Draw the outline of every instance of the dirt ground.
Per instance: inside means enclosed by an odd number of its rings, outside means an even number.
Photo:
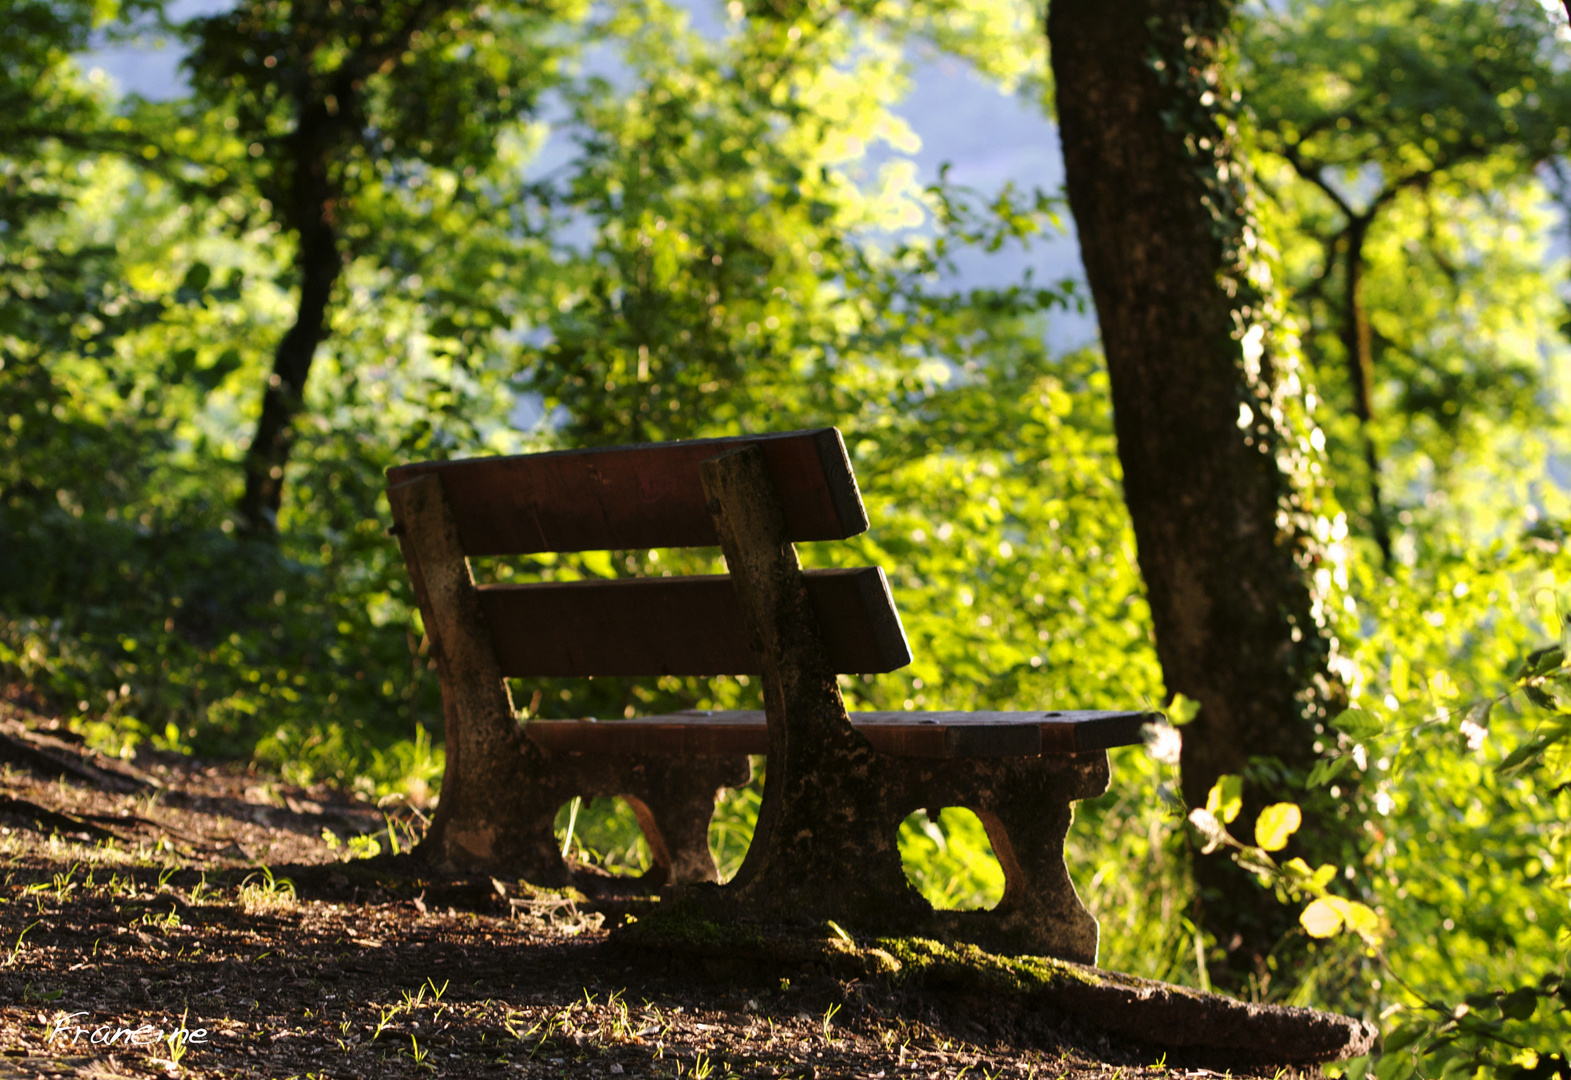
[[[549,1076],[671,1080],[724,1080],[729,1077],[1026,1080],[1217,1076],[1205,1069],[1168,1069],[1101,1037],[974,1002],[932,1001],[807,970],[729,986],[624,947],[614,931],[630,914],[595,910],[500,883],[453,883],[366,872],[379,864],[350,863],[347,839],[389,830],[379,808],[327,788],[301,789],[247,768],[146,752],[131,762],[96,761],[70,732],[14,700],[0,704],[0,846],[0,1077],[324,1078]]]

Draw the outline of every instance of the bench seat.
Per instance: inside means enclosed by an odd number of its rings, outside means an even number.
[[[982,758],[1094,752],[1140,742],[1142,726],[1156,718],[1148,712],[1079,711],[1035,712],[932,712],[894,711],[849,713],[850,722],[880,754],[907,758]],[[763,710],[696,711],[603,721],[591,719],[533,719],[524,725],[525,736],[544,749],[561,753],[618,754],[678,756],[761,755],[768,753],[767,723]]]

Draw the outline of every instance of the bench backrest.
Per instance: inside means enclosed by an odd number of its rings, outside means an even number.
[[[700,464],[734,448],[760,445],[783,510],[788,541],[841,539],[860,534],[868,523],[843,442],[835,429],[407,465],[388,470],[392,488],[432,475],[438,477],[465,556],[719,545],[700,479]],[[734,588],[726,575],[479,585],[480,608],[504,677],[758,674],[763,667],[751,648]],[[808,571],[807,586],[834,670],[845,673],[885,673],[910,663],[911,654],[882,569]]]
[[[621,549],[714,546],[720,543],[706,502],[699,471],[701,462],[750,443],[762,446],[786,517],[788,540],[797,541],[843,539],[865,531],[868,523],[843,442],[835,427],[814,430],[732,438],[697,440],[404,465],[387,470],[390,484],[396,485],[426,474],[439,474],[466,556],[489,556]]]

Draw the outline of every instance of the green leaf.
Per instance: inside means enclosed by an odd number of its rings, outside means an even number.
[[[1552,703],[1551,707],[1562,713],[1571,712],[1571,673],[1559,671],[1545,677],[1540,685],[1542,690]]]
[[[1405,1080],[1416,1071],[1416,1063],[1412,1055],[1402,1054],[1393,1054],[1388,1050],[1380,1059],[1376,1066],[1375,1073],[1377,1080]]]
[[[1472,1037],[1486,1039],[1496,1039],[1504,1023],[1500,1020],[1487,1018],[1477,1013],[1470,1013],[1455,1020],[1457,1030]]]
[[[1421,1021],[1412,1021],[1399,1026],[1386,1036],[1383,1047],[1383,1061],[1414,1045],[1431,1033],[1431,1028],[1428,1023]],[[1381,1080],[1386,1080],[1385,1075],[1381,1073]]]
[[[1525,685],[1523,690],[1528,699],[1535,705],[1542,709],[1551,710],[1555,709],[1555,701],[1539,687],[1534,685]]]
[[[1285,847],[1289,839],[1302,825],[1302,814],[1300,808],[1294,803],[1283,802],[1267,806],[1260,813],[1255,824],[1256,845],[1266,851],[1279,851]]]
[[[1343,917],[1349,929],[1353,930],[1370,946],[1378,945],[1380,938],[1380,920],[1378,914],[1371,908],[1361,902],[1348,901],[1344,910]]]
[[[1475,1064],[1458,1052],[1453,1056],[1448,1057],[1444,1062],[1440,1075],[1440,1080],[1461,1080],[1472,1075],[1475,1069]]]
[[[1383,733],[1384,726],[1374,715],[1362,709],[1356,708],[1348,708],[1332,720],[1332,726],[1348,735],[1356,741],[1367,742]]]
[[[1180,693],[1175,693],[1172,700],[1164,710],[1170,722],[1176,727],[1182,727],[1192,722],[1200,712],[1201,704]]]
[[[1334,936],[1344,928],[1354,931],[1370,946],[1379,944],[1381,927],[1379,915],[1365,904],[1335,896],[1324,896],[1312,901],[1300,915],[1300,923],[1311,936],[1321,938]]]
[[[1242,777],[1234,774],[1224,774],[1218,778],[1208,794],[1205,809],[1222,822],[1230,823],[1237,818],[1242,806]]]
[[[1530,1019],[1537,1009],[1539,994],[1534,987],[1522,987],[1504,995],[1500,1000],[1499,1007],[1503,1018],[1520,1021]]]
[[[1515,677],[1519,681],[1536,677],[1547,673],[1561,666],[1566,654],[1560,645],[1544,646],[1528,654],[1517,671]]]
[[[1314,873],[1302,857],[1295,857],[1280,866],[1284,877],[1293,882],[1308,882],[1313,879]]]
[[[1328,898],[1318,898],[1310,903],[1300,915],[1299,921],[1309,935],[1316,938],[1329,938],[1339,933],[1344,925],[1342,914]]]
[[[1535,757],[1548,745],[1551,740],[1546,738],[1540,738],[1524,744],[1507,756],[1497,767],[1498,772],[1505,774],[1515,771]]]
[[[1353,760],[1348,756],[1339,756],[1332,758],[1323,758],[1316,761],[1306,782],[1308,787],[1318,787],[1327,785],[1344,771]]]

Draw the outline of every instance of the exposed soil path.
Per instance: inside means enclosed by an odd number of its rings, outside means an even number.
[[[242,767],[147,753],[129,762],[94,760],[69,733],[16,704],[0,702],[0,735],[26,745],[0,773],[0,1080],[16,1077],[616,1077],[628,1080],[722,1080],[726,1077],[1027,1080],[1215,1076],[1211,1071],[1164,1068],[1105,1038],[980,1002],[935,1002],[810,970],[761,984],[725,986],[629,951],[608,931],[626,915],[586,911],[554,897],[519,898],[491,885],[390,880],[324,840],[388,830],[377,807],[327,789],[301,789]]]

